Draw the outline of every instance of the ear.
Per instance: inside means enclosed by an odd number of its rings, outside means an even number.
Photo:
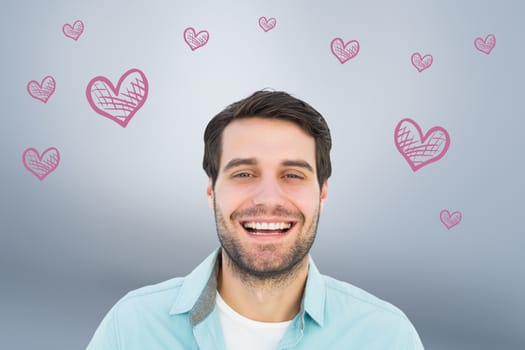
[[[206,190],[206,193],[208,200],[210,208],[213,208],[213,199],[214,195],[213,190],[212,180],[210,177],[208,183]]]
[[[321,188],[320,201],[320,209],[322,210],[325,201],[327,196],[327,191],[328,183],[326,179]]]

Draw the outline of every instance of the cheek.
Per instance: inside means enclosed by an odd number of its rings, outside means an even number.
[[[320,196],[319,191],[313,191],[310,189],[302,189],[304,190],[289,191],[288,196],[290,203],[296,207],[305,217],[308,221],[314,214],[317,210],[319,206]]]
[[[243,205],[249,198],[249,192],[245,189],[229,186],[223,185],[219,188],[216,187],[215,194],[215,198],[216,204],[221,210],[225,216],[229,217],[232,212],[233,212]]]

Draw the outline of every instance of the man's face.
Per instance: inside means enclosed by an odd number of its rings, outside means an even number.
[[[282,276],[289,272],[307,256],[315,237],[320,209],[326,197],[326,181],[320,190],[317,179],[314,138],[292,122],[254,117],[237,120],[229,124],[222,133],[222,150],[217,180],[213,189],[210,181],[207,190],[208,197],[214,209],[218,234],[222,246],[228,257],[239,271],[261,278]]]

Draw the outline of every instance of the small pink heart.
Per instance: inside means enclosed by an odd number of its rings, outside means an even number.
[[[448,150],[450,143],[450,137],[448,133],[444,128],[437,126],[432,128],[423,136],[421,129],[417,123],[411,119],[407,118],[400,121],[395,128],[394,139],[396,147],[409,164],[414,172],[422,167],[438,160],[442,158]]]
[[[360,47],[359,42],[355,40],[351,40],[345,44],[341,38],[336,38],[331,41],[331,52],[340,62],[342,64],[353,58],[359,53]]]
[[[259,18],[259,26],[266,32],[267,32],[272,29],[276,26],[276,20],[275,18],[271,18],[267,19],[267,18],[263,16]]]
[[[148,81],[143,72],[138,69],[130,69],[121,76],[116,88],[106,77],[98,76],[92,79],[88,84],[86,90],[87,99],[90,105],[97,113],[114,121],[122,127],[126,127],[135,114],[143,105],[147,99],[149,86]]]
[[[444,224],[446,228],[450,230],[453,227],[457,225],[461,222],[462,218],[462,216],[461,212],[457,211],[451,213],[447,210],[445,209],[440,212],[440,221]]]
[[[74,25],[71,25],[67,23],[63,25],[62,30],[65,36],[70,38],[76,41],[80,37],[84,30],[84,24],[81,20],[77,20],[72,24]]]
[[[196,33],[195,29],[191,27],[189,27],[184,30],[184,41],[188,44],[192,51],[193,51],[203,46],[208,43],[209,37],[209,32],[205,30],[199,31],[201,32]]]
[[[418,72],[422,72],[423,71],[431,66],[433,62],[433,58],[432,55],[428,54],[422,57],[420,53],[416,52],[411,56],[411,60],[412,64],[418,71]]]
[[[495,47],[496,43],[496,39],[494,35],[492,34],[488,34],[485,39],[479,37],[474,40],[474,45],[477,50],[486,54],[490,54],[493,48]]]
[[[56,87],[56,82],[52,76],[47,76],[42,79],[41,84],[34,80],[32,80],[27,84],[26,88],[30,96],[43,102],[46,103],[54,92]]]
[[[60,155],[58,149],[52,147],[47,149],[40,155],[38,151],[33,148],[29,148],[24,151],[22,157],[23,163],[26,169],[33,174],[41,181],[58,167],[60,160]]]

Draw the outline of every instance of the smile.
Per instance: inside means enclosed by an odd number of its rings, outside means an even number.
[[[295,224],[295,222],[288,222],[284,221],[280,222],[274,222],[252,221],[241,222],[241,224],[248,233],[252,235],[263,236],[282,235],[289,231]]]

